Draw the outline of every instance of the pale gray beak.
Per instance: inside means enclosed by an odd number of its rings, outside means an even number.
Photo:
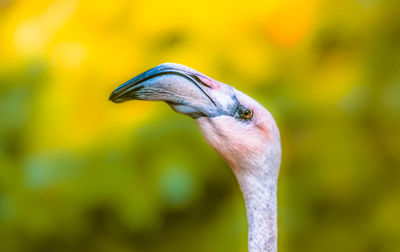
[[[180,113],[186,114],[194,118],[203,117],[201,116],[214,117],[220,115],[233,115],[238,106],[236,96],[233,88],[225,84],[218,82],[218,90],[213,90],[213,87],[201,81],[199,77],[204,75],[188,67],[182,65],[170,63],[166,63],[153,68],[124,83],[113,91],[109,99],[116,103],[120,103],[131,100],[165,101],[176,111]]]

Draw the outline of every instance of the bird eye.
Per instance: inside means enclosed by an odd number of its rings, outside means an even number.
[[[252,110],[246,109],[243,114],[243,118],[249,120],[247,119],[251,119],[253,115],[253,114]]]

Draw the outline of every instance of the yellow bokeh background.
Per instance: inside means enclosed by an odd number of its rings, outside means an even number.
[[[202,1],[118,0],[114,1],[70,0],[0,0],[0,238],[2,251],[247,251],[247,231],[244,203],[234,177],[222,159],[208,147],[191,119],[174,113],[165,104],[135,101],[118,105],[107,101],[113,88],[146,70],[166,61],[184,64],[231,85],[257,99],[275,116],[281,131],[283,155],[278,194],[280,251],[400,251],[400,196],[400,3],[395,0],[294,0]]]

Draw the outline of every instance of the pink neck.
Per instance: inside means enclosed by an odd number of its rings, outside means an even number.
[[[246,175],[239,177],[237,175],[241,189],[243,193],[246,205],[248,224],[248,240],[249,252],[277,252],[277,195],[276,197],[277,189],[277,179],[268,177],[265,176],[263,179],[253,177],[253,175]]]

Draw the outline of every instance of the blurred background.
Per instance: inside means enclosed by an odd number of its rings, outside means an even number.
[[[283,154],[278,193],[279,251],[400,251],[400,2],[396,0],[307,0],[231,1],[199,0],[193,1],[123,0],[105,1],[83,0],[0,0],[0,235],[1,251],[236,251],[247,252],[247,228],[244,203],[235,179],[227,165],[205,142],[194,122],[188,117],[176,114],[166,104],[135,101],[117,105],[107,101],[113,88],[144,71],[165,61],[184,64],[231,85],[255,98],[268,108],[275,117],[281,130]]]

